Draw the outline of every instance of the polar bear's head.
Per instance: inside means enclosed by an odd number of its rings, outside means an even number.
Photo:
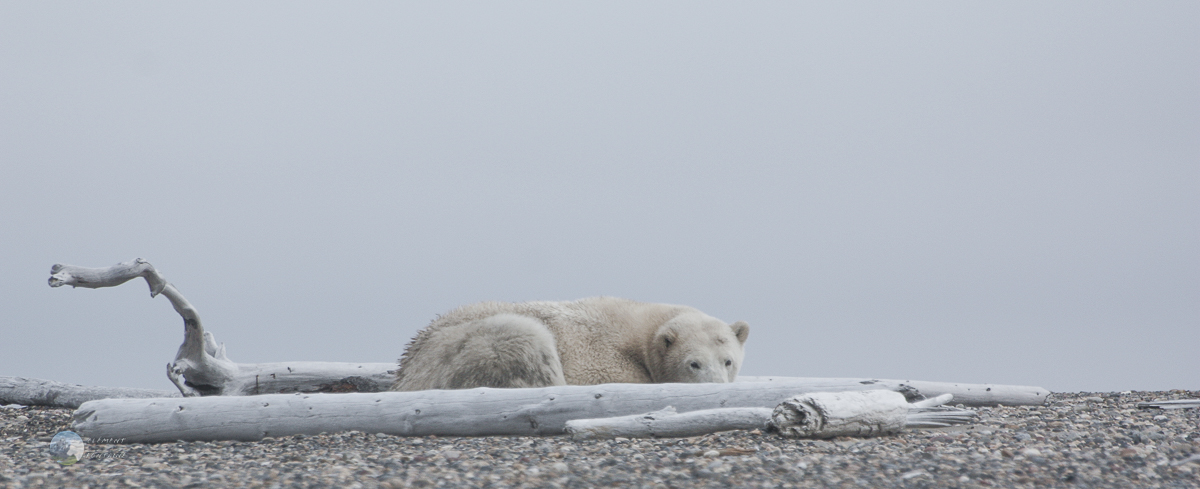
[[[744,344],[748,336],[749,327],[747,323],[740,321],[728,324],[699,312],[687,312],[674,317],[658,328],[647,352],[652,382],[657,383],[686,382],[732,382],[736,377],[743,360]]]

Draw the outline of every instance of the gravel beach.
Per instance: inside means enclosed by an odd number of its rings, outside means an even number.
[[[0,487],[352,487],[375,488],[426,487],[1069,487],[1200,487],[1200,409],[1139,409],[1138,401],[1200,398],[1200,390],[1167,392],[1055,393],[1044,406],[980,408],[977,424],[874,438],[839,438],[831,440],[794,440],[756,431],[733,431],[686,439],[624,439],[574,442],[564,437],[399,437],[357,432],[267,439],[260,442],[184,442],[149,445],[88,443],[84,459],[70,466],[59,465],[47,454],[51,436],[68,429],[71,409],[0,406]]]

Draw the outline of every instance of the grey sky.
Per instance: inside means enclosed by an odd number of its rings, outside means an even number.
[[[659,2],[549,3],[115,3],[2,2],[0,17],[0,373],[98,385],[171,388],[163,372],[182,338],[182,323],[164,298],[150,300],[144,282],[99,290],[48,288],[48,269],[57,262],[96,267],[140,257],[148,259],[198,307],[206,324],[236,361],[393,361],[414,333],[440,312],[477,300],[567,300],[599,294],[691,305],[725,320],[752,324],[743,375],[896,378],[1038,385],[1057,390],[1200,389],[1200,4],[1190,2],[835,3],[831,4]]]

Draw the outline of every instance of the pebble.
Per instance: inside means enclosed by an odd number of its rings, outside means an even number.
[[[1136,402],[1200,397],[1199,391],[1109,393],[1055,393],[1045,406],[976,408],[980,417],[975,425],[906,432],[895,436],[822,440],[785,439],[764,431],[734,431],[681,439],[628,439],[572,441],[564,437],[406,437],[356,432],[271,438],[256,442],[186,442],[155,444],[88,444],[84,460],[68,467],[57,464],[46,453],[50,437],[68,428],[71,410],[33,407],[0,409],[0,487],[193,487],[357,487],[361,488],[454,487],[518,488],[639,487],[1200,487],[1200,409],[1157,410],[1136,408]]]

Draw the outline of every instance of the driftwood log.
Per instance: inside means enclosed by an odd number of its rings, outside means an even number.
[[[899,393],[883,390],[851,392],[826,392],[802,394],[784,400],[771,413],[770,427],[785,437],[810,438],[831,438],[839,436],[874,436],[897,433],[909,426],[927,426],[932,422],[928,415],[933,414],[941,418],[940,422],[932,423],[936,426],[946,426],[967,421],[974,417],[974,412],[962,410],[937,410],[940,405],[952,399],[950,395],[939,396],[932,400],[911,404]]]
[[[739,430],[768,429],[773,409],[760,407],[705,409],[679,414],[672,405],[661,410],[638,415],[568,420],[565,425],[565,430],[574,440],[601,439],[620,437],[630,438],[683,437],[697,436],[720,431]]]
[[[223,344],[218,344],[211,332],[205,331],[197,310],[147,261],[139,258],[105,268],[89,268],[59,264],[52,266],[49,286],[54,287],[68,286],[91,288],[113,287],[138,277],[144,278],[149,285],[151,297],[165,296],[184,320],[184,339],[173,362],[167,364],[167,376],[185,397],[217,395],[231,396],[299,392],[375,392],[386,390],[394,379],[395,363],[290,362],[248,364],[239,364],[227,358]]]
[[[841,436],[872,436],[895,433],[905,429],[944,427],[973,421],[977,416],[974,411],[941,406],[953,398],[948,394],[910,404],[899,392],[883,390],[845,392],[821,392],[798,395],[785,400],[774,408],[732,408],[710,409],[679,413],[671,406],[659,411],[640,415],[567,421],[566,430],[573,439],[675,437],[695,436],[719,431],[760,429],[774,431],[786,437],[829,438]]]
[[[180,397],[179,393],[172,391],[150,389],[84,386],[47,380],[16,377],[0,377],[0,405],[12,404],[73,408],[77,408],[83,403],[90,400],[116,398],[149,398]]]
[[[881,388],[909,393],[911,398],[952,394],[956,403],[969,406],[1020,405],[1042,405],[1050,393],[1041,387],[991,384],[972,384],[883,379],[776,377],[739,377],[737,383],[780,383],[808,386],[809,391],[823,389],[834,391]],[[149,389],[81,386],[46,380],[15,377],[0,377],[0,404],[38,405],[76,408],[86,401],[114,398],[135,398],[180,397],[177,392]],[[377,364],[356,364],[321,362],[294,362],[273,364],[247,364],[242,367],[275,366],[265,371],[284,370],[289,374],[283,380],[288,381],[303,374],[310,376],[299,385],[317,387],[316,392],[379,392],[384,380],[382,375],[366,378],[357,384],[359,377],[338,376],[350,367],[368,370]],[[315,376],[314,371],[335,372],[331,377]],[[288,385],[272,377],[272,386]],[[303,365],[317,365],[317,368],[303,369]],[[337,369],[328,368],[330,364],[341,367]],[[259,394],[270,393],[265,388]]]
[[[516,389],[478,389],[338,394],[272,394],[256,396],[214,397],[166,399],[111,399],[86,402],[73,414],[72,429],[84,437],[146,443],[182,440],[257,440],[268,437],[354,430],[405,436],[488,436],[492,435],[535,436],[564,434],[567,420],[632,415],[657,411],[672,405],[681,413],[706,409],[751,407],[772,408],[789,397],[805,393],[885,389],[903,393],[912,401],[945,393],[919,391],[908,385],[883,381],[861,382],[842,379],[797,379],[754,382],[692,384],[614,384]],[[1017,404],[1042,404],[1046,395],[1032,395]]]
[[[936,397],[945,394],[952,394],[955,403],[967,406],[1028,405],[1043,405],[1051,392],[1041,387],[997,384],[979,384],[887,379],[822,378],[784,377],[762,376],[739,376],[736,382],[758,382],[763,383],[786,382],[823,382],[832,385],[847,385],[856,383],[865,386],[877,385],[876,389],[893,390],[904,393],[910,390],[920,393],[916,396],[905,394],[910,400]],[[827,391],[841,391],[854,389],[827,389]],[[811,393],[816,390],[806,390]]]
[[[1143,409],[1160,409],[1164,410],[1185,409],[1189,409],[1200,408],[1200,399],[1183,399],[1179,400],[1170,400],[1143,402],[1137,403],[1137,407]]]

